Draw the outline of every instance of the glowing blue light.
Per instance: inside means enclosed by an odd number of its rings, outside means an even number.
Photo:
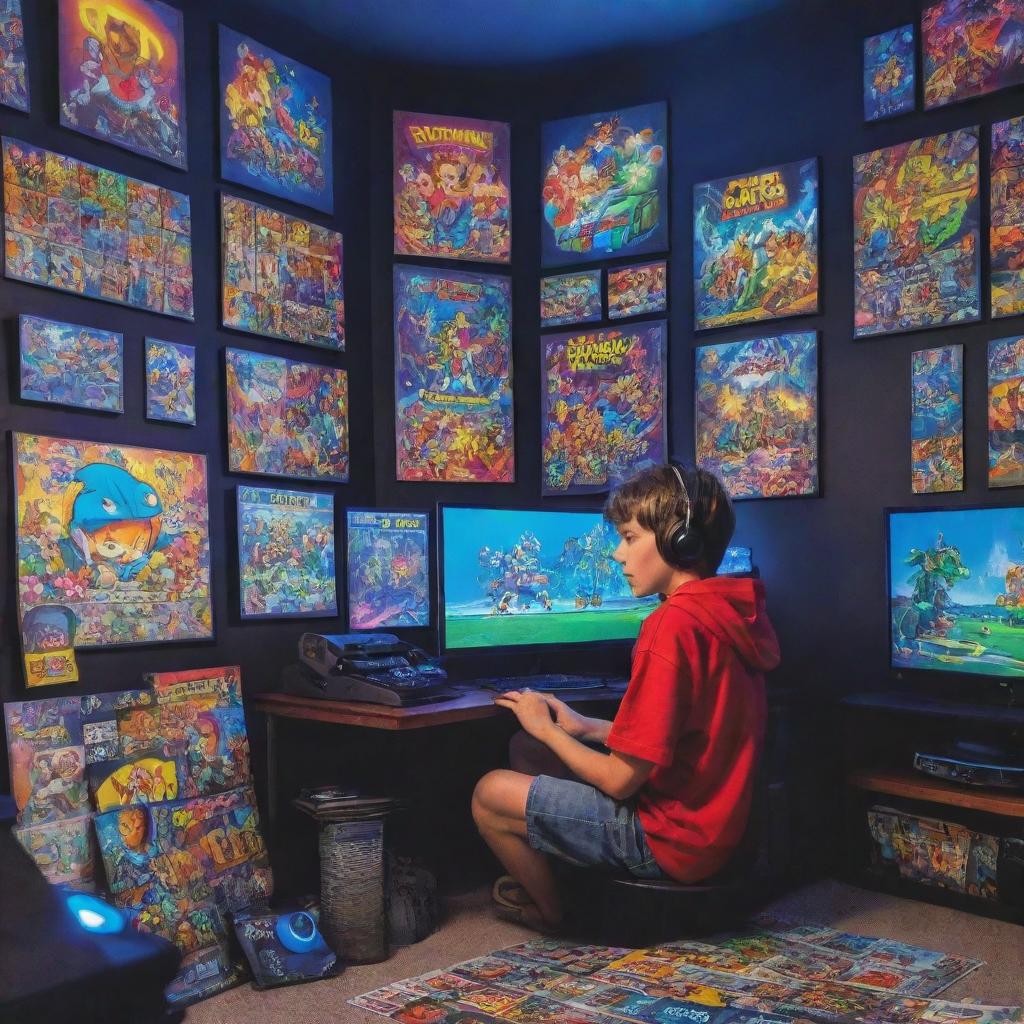
[[[310,951],[322,945],[323,941],[312,916],[304,911],[282,914],[278,917],[275,926],[275,931],[279,940],[285,948],[292,952],[301,953]]]
[[[66,898],[67,904],[77,921],[85,930],[100,934],[112,934],[122,931],[127,922],[126,914],[95,896],[83,893],[71,893]]]

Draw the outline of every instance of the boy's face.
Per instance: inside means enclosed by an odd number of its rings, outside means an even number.
[[[621,541],[612,556],[621,565],[634,597],[641,597],[672,592],[676,572],[663,558],[658,550],[656,536],[654,532],[639,525],[635,517],[616,527]]]

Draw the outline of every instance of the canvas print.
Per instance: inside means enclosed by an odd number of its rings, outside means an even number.
[[[71,609],[58,605],[48,605],[29,609],[22,618],[21,637],[26,686],[31,687],[79,681],[78,669],[74,649],[77,620]]]
[[[344,351],[345,337],[342,234],[247,200],[221,194],[222,289],[222,321],[224,326],[302,344]]]
[[[225,179],[312,207],[329,214],[333,212],[332,85],[328,77],[243,34],[221,25],[219,32],[221,174]]]
[[[912,354],[912,401],[911,424],[912,452],[912,489],[914,493],[932,493],[964,490],[963,440],[963,345],[952,345],[939,348],[917,351]]]
[[[15,826],[12,831],[15,837],[32,859],[48,882],[53,885],[61,885],[81,891],[90,891],[94,889],[94,863],[92,841],[91,815],[85,814],[78,817],[35,826]]]
[[[542,450],[542,494],[599,493],[616,487],[640,469],[664,463],[667,451],[667,429],[665,372],[667,325],[661,321],[616,328],[551,335],[543,339],[541,432]]]
[[[921,14],[924,108],[930,110],[1024,82],[1024,7],[1019,0],[941,0],[926,7]]]
[[[696,456],[698,466],[717,474],[733,499],[813,495],[818,493],[818,388],[817,333],[802,332],[698,348],[696,356]]]
[[[511,281],[508,277],[431,270],[409,266],[394,267],[394,307],[397,479],[407,481],[479,482],[512,482],[514,478],[511,317]]]
[[[230,348],[225,350],[227,374],[227,411],[229,470],[235,472],[347,482],[349,473],[349,444],[347,371]]]
[[[914,24],[909,24],[865,39],[864,44],[864,115],[866,121],[874,121],[915,110],[915,73]]]
[[[145,338],[146,415],[149,419],[195,425],[196,421],[195,392],[195,348],[189,345]]]
[[[329,494],[240,486],[237,491],[238,548],[241,615],[243,619],[294,616],[335,616],[337,612],[334,512],[333,495]]]
[[[87,772],[90,766],[99,762],[116,760],[123,755],[117,730],[117,713],[126,708],[147,707],[156,702],[151,689],[136,689],[84,695],[81,699],[82,726]]]
[[[393,117],[393,140],[394,252],[398,254],[508,263],[511,257],[510,210],[510,132],[508,123],[450,116],[395,111]]]
[[[76,617],[75,644],[77,648],[202,639],[213,637],[206,459],[204,455],[14,433],[14,449],[19,622],[34,608],[53,605],[69,607]]]
[[[619,319],[647,313],[664,312],[667,308],[667,261],[659,261],[608,270],[607,292],[608,296],[608,319]]]
[[[542,266],[594,261],[608,257],[637,255],[668,249],[668,182],[669,178],[667,104],[662,102],[548,122],[542,124]]]
[[[980,238],[978,129],[974,126],[855,156],[854,161],[854,238],[855,338],[980,320]]]
[[[9,278],[189,320],[194,317],[190,202],[188,196],[4,136],[3,151],[5,236],[5,275]]]
[[[123,412],[123,334],[23,314],[19,319],[20,375],[20,395],[22,399],[117,413]]]
[[[187,166],[183,22],[181,10],[157,0],[117,0],[116,4],[95,0],[59,0],[59,96],[61,125],[183,169]]]
[[[818,160],[811,159],[760,169],[694,186],[694,252],[695,328],[700,329],[734,325],[818,311]]]
[[[89,784],[94,806],[100,812],[140,803],[159,803],[177,799],[179,789],[178,766],[175,760],[154,756],[141,756],[134,759],[119,758],[91,764],[88,770]]]
[[[546,277],[542,278],[540,284],[540,315],[542,328],[578,323],[596,322],[602,320],[601,270],[594,270]]]
[[[348,509],[347,516],[348,623],[351,630],[430,625],[430,564],[428,540],[428,514],[423,512]]]
[[[145,682],[150,687],[153,698],[158,705],[186,701],[203,709],[242,707],[242,690],[240,667],[236,665],[207,668],[150,673],[145,676]],[[150,706],[147,702],[136,706]]]
[[[993,318],[1024,313],[1024,116],[993,124],[991,138],[990,173],[991,180],[990,201],[990,288],[991,314]]]
[[[988,348],[988,433],[989,463],[988,482],[990,487],[1024,486],[1024,408],[1021,403],[1021,389],[1024,384],[1024,336],[990,340]]]
[[[30,102],[21,0],[0,0],[0,51],[2,55],[0,62],[0,103],[25,112],[29,111]]]

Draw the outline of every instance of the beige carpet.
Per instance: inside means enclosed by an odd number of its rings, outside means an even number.
[[[483,889],[448,900],[448,919],[436,933],[419,944],[399,950],[384,964],[347,968],[339,977],[311,984],[259,992],[246,984],[198,1004],[187,1011],[186,1024],[320,1024],[332,1021],[347,1024],[379,1024],[386,1019],[348,1005],[345,999],[395,981],[449,965],[531,937],[535,934],[492,917],[487,890]],[[941,994],[942,999],[967,999],[996,1004],[1024,1004],[1024,927],[947,909],[918,901],[900,899],[825,880],[791,893],[766,908],[854,933],[890,938],[931,949],[983,959],[986,965]]]

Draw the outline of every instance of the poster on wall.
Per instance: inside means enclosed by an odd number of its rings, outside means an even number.
[[[233,472],[347,482],[349,473],[348,406],[347,374],[344,370],[230,348],[225,349],[229,470]]]
[[[608,270],[607,280],[608,314],[609,319],[621,319],[646,313],[663,312],[667,310],[667,261],[653,262]]]
[[[667,325],[662,321],[547,336],[542,340],[542,495],[604,492],[619,485],[639,470],[665,462],[667,451],[665,399],[665,370]]]
[[[608,257],[636,255],[668,250],[668,183],[669,177],[667,103],[657,103],[546,122],[542,126],[542,266],[596,261]]]
[[[59,0],[59,104],[61,125],[184,170],[187,164],[183,21],[181,10],[156,0]]]
[[[192,425],[196,424],[195,391],[195,347],[146,337],[145,342],[146,411],[147,419]]]
[[[4,136],[3,141],[5,277],[184,319],[194,319],[190,201],[188,196]]]
[[[345,341],[342,234],[244,199],[221,194],[222,290],[222,323],[227,327],[293,342],[344,351]]]
[[[219,29],[220,133],[221,177],[316,209],[329,214],[333,212],[332,92],[330,78],[243,34],[221,25]]]
[[[894,116],[915,110],[915,53],[914,24],[910,24],[864,39],[864,121],[874,121]]]
[[[394,254],[509,263],[511,256],[510,210],[510,131],[508,123],[450,116],[397,111],[393,112],[393,140]]]
[[[963,345],[958,344],[913,352],[912,357],[912,401],[911,424],[912,454],[912,493],[935,493],[964,490],[963,433]]]
[[[397,480],[406,481],[513,483],[515,466],[513,420],[511,322],[511,280],[506,277],[398,266],[394,268],[394,306]]]
[[[854,156],[854,245],[855,337],[865,337],[980,320],[980,239],[978,127],[970,127]]]
[[[818,162],[816,158],[754,170],[694,186],[694,274],[696,330],[818,312]]]
[[[733,499],[817,495],[818,489],[817,333],[810,331],[700,347],[696,354],[696,461],[699,466],[718,475]]]
[[[990,288],[991,314],[994,318],[1024,313],[1024,116],[992,124],[990,163]]]
[[[80,648],[204,639],[213,637],[206,459],[204,455],[14,433],[14,450],[19,624],[36,608],[57,605],[71,609],[76,619],[75,646]]]
[[[30,107],[30,102],[21,0],[5,0],[0,6],[0,48],[4,56],[0,63],[0,103],[26,113]]]
[[[540,281],[540,316],[542,328],[578,323],[596,322],[602,320],[601,273],[600,269],[596,270],[545,277]]]
[[[1017,486],[1024,485],[1024,407],[1021,402],[1021,391],[1024,386],[1024,336],[990,340],[988,348],[988,437],[989,461],[988,484],[990,488]]]

